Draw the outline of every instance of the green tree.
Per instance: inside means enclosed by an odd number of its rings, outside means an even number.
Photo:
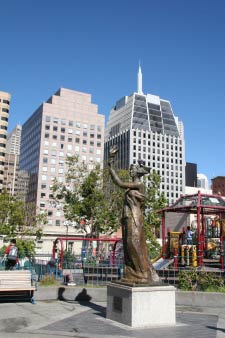
[[[35,239],[41,237],[42,233],[42,225],[46,223],[46,214],[37,213],[33,218],[31,223],[30,218],[31,217],[27,217],[27,212],[25,203],[22,201],[17,199],[5,190],[0,193],[0,234],[5,236],[6,240],[13,238],[17,238],[18,247],[22,258],[24,254],[31,256],[34,254],[35,248]]]
[[[154,258],[160,253],[161,249],[160,245],[157,240],[160,234],[160,230],[161,218],[157,211],[158,210],[165,207],[168,203],[168,202],[163,193],[160,193],[160,185],[161,179],[159,175],[153,170],[148,176],[144,177],[145,182],[146,186],[146,198],[144,216],[144,223],[145,231],[150,257]]]
[[[77,156],[67,157],[67,171],[65,177],[65,183],[61,183],[55,180],[52,190],[53,192],[53,198],[56,205],[61,205],[65,218],[69,222],[77,223],[78,230],[81,226],[80,221],[85,218],[86,223],[83,227],[87,234],[92,236],[95,235],[97,236],[101,233],[108,235],[117,230],[120,225],[121,207],[123,196],[120,190],[116,189],[113,190],[109,184],[109,177],[108,170],[102,170],[98,164],[93,164],[93,168],[89,171],[85,163],[79,163]],[[120,175],[125,175],[122,171]]]

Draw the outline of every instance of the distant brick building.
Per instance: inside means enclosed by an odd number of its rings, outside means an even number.
[[[222,194],[220,195],[225,196],[225,176],[218,176],[212,179],[212,193],[215,194]]]

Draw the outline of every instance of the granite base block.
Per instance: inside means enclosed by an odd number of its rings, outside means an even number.
[[[175,293],[175,287],[171,286],[159,286],[131,287],[114,283],[110,283],[107,287],[107,313],[106,318],[133,327],[145,327],[163,325],[176,325]]]

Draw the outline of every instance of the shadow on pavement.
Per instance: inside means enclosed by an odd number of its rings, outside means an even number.
[[[79,303],[80,305],[94,309],[96,311],[95,315],[96,314],[102,317],[106,317],[106,309],[105,307],[91,302],[92,297],[87,293],[87,289],[83,288],[81,292],[76,296],[74,300],[67,300],[64,296],[65,289],[64,287],[60,287],[58,290],[58,300],[64,301],[65,302],[72,303],[75,301]]]
[[[215,330],[220,331],[225,333],[225,329],[212,326],[206,326],[207,328]]]

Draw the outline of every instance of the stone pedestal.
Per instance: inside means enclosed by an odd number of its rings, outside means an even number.
[[[145,327],[163,325],[176,325],[175,292],[175,288],[172,286],[158,286],[132,287],[121,284],[111,283],[107,287],[107,318],[124,324],[133,327]]]

